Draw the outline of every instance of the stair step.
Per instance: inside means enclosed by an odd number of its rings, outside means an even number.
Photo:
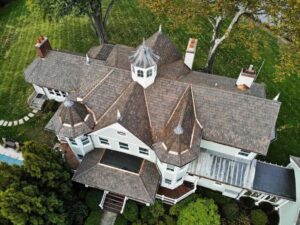
[[[121,208],[120,210],[112,207],[106,206],[102,207],[105,209],[103,210],[111,211],[116,213],[120,213]]]
[[[117,202],[123,202],[124,200],[125,199],[121,199],[112,197],[106,197],[107,200],[111,200]]]
[[[120,209],[121,211],[122,205],[118,205],[111,203],[108,202],[104,204],[104,208],[106,206],[118,209]]]
[[[122,205],[124,201],[118,201],[111,199],[106,199],[105,203],[106,202],[110,202],[117,205]]]
[[[111,197],[121,199],[123,200],[125,197],[126,196],[117,195],[119,194],[110,193],[106,196],[109,197]]]

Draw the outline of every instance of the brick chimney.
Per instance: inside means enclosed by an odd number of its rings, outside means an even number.
[[[45,58],[47,54],[48,51],[52,49],[49,41],[47,37],[41,35],[36,41],[36,44],[35,44],[37,55],[41,58]]]
[[[191,69],[192,69],[193,64],[195,56],[197,45],[198,40],[194,38],[190,38],[188,44],[186,51],[185,58],[184,57],[184,62],[186,65],[187,66]]]
[[[253,71],[253,65],[250,65],[248,69],[242,69],[236,82],[236,85],[239,90],[243,90],[250,89],[256,78],[256,73],[254,69]]]

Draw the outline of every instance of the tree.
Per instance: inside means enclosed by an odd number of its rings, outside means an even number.
[[[235,26],[239,21],[241,17],[247,15],[248,17],[252,17],[256,15],[268,13],[268,12],[274,4],[270,3],[266,0],[259,1],[249,0],[203,0],[195,1],[193,0],[177,1],[147,0],[140,0],[143,4],[150,8],[150,10],[158,14],[167,16],[174,23],[188,23],[191,19],[195,19],[197,16],[202,17],[206,17],[212,29],[210,41],[210,45],[205,67],[203,70],[209,73],[213,73],[213,67],[218,50],[225,40],[227,40]]]
[[[67,15],[74,14],[79,16],[84,15],[88,16],[90,18],[92,26],[95,31],[98,38],[100,44],[107,43],[106,25],[112,8],[116,0],[110,0],[110,1],[105,11],[103,5],[103,0],[27,0],[33,3],[36,7],[40,9],[47,18],[52,19],[56,19],[61,18]]]
[[[218,209],[213,200],[209,199],[199,199],[194,202],[189,203],[186,207],[182,209],[179,215],[177,224],[179,225],[183,225],[187,224],[192,225],[220,225],[220,217],[218,213]]]
[[[268,218],[266,214],[261,209],[257,209],[252,211],[251,212],[251,220],[252,224],[257,225],[263,225],[267,224],[268,220]]]
[[[131,201],[128,201],[124,210],[123,215],[125,219],[131,222],[135,222],[138,218],[139,214],[138,206],[136,205],[137,204]]]
[[[14,224],[19,225],[31,224],[36,225],[42,224],[49,225],[51,224],[64,225],[68,223],[67,211],[69,206],[68,202],[72,200],[70,173],[66,166],[60,153],[42,145],[31,142],[27,142],[22,149],[24,160],[24,165],[20,167],[10,166],[4,164],[0,164],[1,169],[0,176],[0,217]],[[12,172],[14,174],[7,175]]]

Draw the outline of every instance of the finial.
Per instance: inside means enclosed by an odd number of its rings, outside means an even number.
[[[90,60],[88,54],[86,54],[86,65],[89,65],[90,64]]]
[[[159,28],[159,32],[162,32],[162,25],[160,23]]]
[[[278,93],[273,99],[274,101],[278,101],[280,96],[280,93]]]

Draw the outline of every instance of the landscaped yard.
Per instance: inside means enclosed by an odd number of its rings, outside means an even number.
[[[265,59],[265,63],[259,75],[257,82],[264,82],[267,87],[268,98],[272,98],[279,92],[281,93],[280,100],[282,104],[277,126],[278,140],[270,145],[268,159],[280,163],[287,163],[289,154],[300,156],[300,68],[300,59],[296,58],[291,64],[285,61],[288,57],[294,57],[294,54],[286,54],[291,51],[288,46],[281,43],[267,32],[247,20],[243,20],[241,24],[234,31],[217,55],[214,73],[237,78],[241,68],[253,64],[258,68]],[[0,119],[12,120],[26,115],[29,111],[26,103],[27,97],[32,93],[32,88],[24,81],[22,72],[35,56],[34,41],[41,34],[48,36],[53,48],[85,53],[91,47],[97,44],[97,40],[90,26],[88,18],[67,17],[60,21],[45,22],[41,15],[31,13],[26,6],[25,0],[18,0],[11,3],[5,8],[0,10],[0,113]],[[199,39],[198,50],[194,69],[201,69],[204,65],[208,50],[208,45],[210,38],[210,26],[205,18],[195,17],[183,23],[176,22],[165,17],[159,18],[144,7],[139,5],[138,0],[119,0],[114,7],[108,23],[109,42],[136,46],[142,41],[143,37],[147,37],[158,29],[158,25],[162,23],[164,32],[177,44],[183,53],[189,37],[193,36]],[[0,136],[4,136],[22,140],[34,139],[42,142],[53,143],[55,137],[42,129],[52,115],[40,115],[24,125],[10,128],[0,127]]]

